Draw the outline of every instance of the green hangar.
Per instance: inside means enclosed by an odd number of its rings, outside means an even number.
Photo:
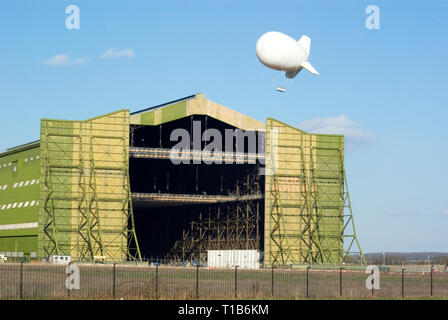
[[[74,261],[90,261],[103,256],[109,261],[143,260],[157,257],[183,261],[188,260],[207,261],[207,250],[256,250],[261,252],[265,266],[310,263],[340,263],[355,258],[365,262],[355,233],[344,165],[344,137],[340,135],[311,134],[271,118],[261,122],[209,100],[201,93],[135,112],[122,110],[83,121],[41,119],[40,140],[9,149],[0,154],[0,253],[12,259],[47,259],[54,255],[68,255]]]

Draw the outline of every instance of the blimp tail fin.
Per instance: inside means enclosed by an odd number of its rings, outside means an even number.
[[[314,68],[308,61],[301,63],[301,66],[313,74],[318,75],[320,74],[314,69]]]
[[[307,36],[303,35],[299,40],[298,42],[306,52],[307,54],[308,56],[310,52],[310,49],[311,39]]]

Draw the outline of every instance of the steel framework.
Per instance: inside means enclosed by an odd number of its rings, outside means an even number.
[[[206,195],[184,194],[146,193],[132,193],[133,205],[142,207],[165,206],[180,206],[191,205],[210,204],[212,205],[220,203],[224,203],[262,199],[263,195],[261,193],[245,195]]]
[[[272,119],[267,120],[267,156],[266,200],[265,265],[278,265],[308,263],[323,263],[336,264],[344,262],[352,252],[353,245],[356,244],[361,263],[365,262],[356,234],[344,167],[344,159],[343,136],[329,135],[312,135]],[[348,246],[344,249],[344,240],[348,240]]]
[[[248,201],[238,202],[231,204],[210,206],[199,209],[198,219],[190,222],[189,226],[184,229],[182,233],[182,239],[176,242],[168,255],[168,258],[184,261],[188,260],[207,261],[207,250],[240,250],[245,249],[260,250],[260,241],[262,237],[262,228],[260,228],[261,216],[260,207],[263,205],[259,199],[254,201]]]
[[[41,179],[38,244],[40,256],[47,257],[54,255],[69,255],[78,260],[92,260],[98,256],[105,257],[110,261],[122,261],[128,259],[142,260],[135,232],[129,177],[129,111],[123,110],[108,115],[84,121],[42,120],[41,131]],[[132,243],[136,248],[128,248]]]
[[[214,199],[215,203],[204,207],[197,207],[198,214],[196,219],[192,221],[183,229],[181,240],[175,242],[174,246],[169,252],[168,257],[178,260],[190,260],[207,261],[207,250],[262,250],[262,241],[264,232],[263,228],[264,216],[263,212],[264,206],[264,199],[261,187],[262,178],[256,170],[248,175],[245,182],[239,181],[236,189],[238,194],[219,196]]]
[[[172,152],[176,149],[156,148],[146,148],[130,147],[130,156],[133,158],[156,159],[185,160],[214,161],[218,160],[223,163],[254,163],[258,160],[264,161],[266,155],[258,153],[223,152],[213,151],[214,152],[199,150],[184,150],[177,152]]]

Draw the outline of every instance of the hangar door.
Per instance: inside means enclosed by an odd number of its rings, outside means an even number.
[[[330,135],[310,134],[276,120],[268,118],[266,124],[265,228],[265,265],[284,265],[306,263],[341,263],[343,259],[344,198],[344,137],[339,135]]]

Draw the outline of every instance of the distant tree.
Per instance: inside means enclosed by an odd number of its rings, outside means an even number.
[[[448,265],[448,255],[437,255],[439,256],[435,256],[432,260],[433,265],[434,264],[441,265]]]
[[[366,258],[366,260],[367,264],[372,265],[379,265],[383,264],[383,262],[382,257],[376,256],[370,256]]]
[[[406,260],[403,256],[399,255],[390,254],[386,254],[385,259],[387,265],[398,265],[403,264]]]
[[[360,264],[361,259],[359,255],[349,255],[345,257],[344,263],[351,264]]]

